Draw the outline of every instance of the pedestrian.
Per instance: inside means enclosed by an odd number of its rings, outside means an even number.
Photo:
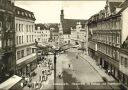
[[[21,87],[24,87],[24,85],[21,81]]]
[[[68,64],[69,66],[70,69],[70,64]]]

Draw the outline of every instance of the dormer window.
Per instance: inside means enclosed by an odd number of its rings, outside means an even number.
[[[26,17],[27,15],[27,13],[25,12]]]
[[[20,14],[20,11],[17,11],[18,15]]]
[[[32,15],[32,18],[34,18],[34,15]]]
[[[29,17],[31,17],[31,14],[29,14]]]
[[[24,12],[22,12],[22,15],[24,15]]]

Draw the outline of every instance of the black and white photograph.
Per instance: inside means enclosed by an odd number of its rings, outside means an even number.
[[[0,90],[128,90],[128,0],[0,0]]]

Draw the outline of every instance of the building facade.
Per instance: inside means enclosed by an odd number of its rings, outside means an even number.
[[[15,31],[14,16],[15,16],[14,13],[14,1],[12,0],[0,0],[0,78],[1,76],[0,81],[0,83],[4,81],[6,79],[10,77],[15,74],[15,67],[16,63],[15,58]]]
[[[97,14],[93,15],[89,20],[88,24],[89,34],[89,43],[88,47],[89,55],[96,60],[97,64],[106,70],[106,72],[110,72],[111,75],[121,83],[125,86],[128,86],[128,78],[127,67],[128,59],[127,44],[128,36],[127,27],[128,9],[128,5],[123,6],[125,5],[123,3],[127,4],[128,3],[127,0],[124,3],[124,0],[115,1],[109,0],[107,0],[106,4],[105,9],[101,11]],[[117,8],[114,8],[115,7]]]
[[[89,50],[87,50],[88,46],[87,48],[88,44],[87,46],[88,42],[88,30],[87,32],[88,29],[86,23],[85,26],[82,26],[80,22],[77,22],[76,27],[77,28],[73,29],[71,27],[71,44],[74,45],[78,45],[79,47],[78,48],[84,51],[84,50],[87,51]],[[83,27],[85,28],[82,28]]]
[[[128,69],[127,71],[128,67],[128,30],[127,32],[128,26],[127,22],[128,18],[128,15],[127,17],[128,13],[128,1],[126,0],[125,2],[121,4],[122,9],[120,10],[121,16],[122,25],[121,38],[121,45],[122,43],[120,50],[119,55],[120,53],[119,58],[120,58],[119,65],[119,71],[120,69],[119,77],[120,75],[119,79],[121,83],[125,86],[126,86],[127,90],[128,88]]]
[[[60,20],[59,33],[59,42],[61,45],[60,46],[68,44],[70,45],[70,44],[74,45],[73,42],[77,43],[75,42],[79,41],[80,46],[83,46],[84,48],[85,36],[85,30],[84,32],[85,28],[86,20],[74,19],[65,19],[64,16],[64,10],[61,10]],[[79,26],[78,24],[79,22]]]
[[[49,29],[44,26],[46,25],[41,24],[37,24],[35,27],[36,40],[38,43],[40,45],[45,46],[43,45],[48,45],[50,40],[50,30]]]
[[[15,40],[16,50],[16,71],[17,75],[21,76],[25,76],[30,75],[32,71],[36,68],[37,57],[35,43],[35,18],[33,12],[28,11],[19,7],[15,6],[15,36],[16,42]]]

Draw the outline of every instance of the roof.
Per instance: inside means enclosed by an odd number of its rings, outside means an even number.
[[[35,30],[39,29],[37,28],[40,27],[40,30],[50,30],[50,28],[54,28],[53,31],[54,32],[59,32],[59,29],[58,24],[54,23],[56,24],[52,23],[53,24],[49,23],[51,24],[47,24],[37,23],[39,24],[35,24]]]
[[[84,28],[85,24],[87,21],[88,20],[75,19],[64,19],[62,23],[63,33],[64,34],[71,34],[71,28],[75,28],[77,23],[77,22],[81,22],[82,28]]]
[[[26,10],[17,6],[15,6],[15,16],[18,17],[27,19],[36,20],[33,12]]]
[[[58,28],[59,24],[57,23],[53,23],[49,25],[49,28],[54,28],[53,31],[54,32],[59,32],[59,26]]]
[[[128,6],[128,0],[126,0],[126,1],[121,4],[120,3],[120,8],[122,8],[119,13],[123,12]]]
[[[110,8],[110,12],[114,12],[116,8],[120,8],[120,4],[123,2],[109,2]]]
[[[38,23],[40,24],[35,24],[35,30],[39,29],[37,28],[40,27],[40,30],[46,30],[48,28],[44,25],[46,24]]]

